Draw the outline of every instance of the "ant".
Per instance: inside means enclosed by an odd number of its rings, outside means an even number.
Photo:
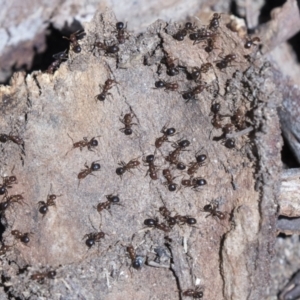
[[[159,222],[158,218],[154,218],[156,219],[145,219],[144,221],[144,225],[146,225],[148,227],[155,228],[165,232],[165,233],[169,233],[171,229],[170,229],[169,225],[168,227],[165,223],[159,223]]]
[[[180,162],[178,162],[176,166],[177,169],[180,170],[185,170],[186,169],[186,165],[184,163]]]
[[[96,208],[99,213],[103,210],[106,209],[109,211],[111,207],[111,205],[122,205],[118,202],[120,202],[118,195],[114,195],[110,194],[111,195],[106,195],[107,201],[105,202],[99,203]]]
[[[169,136],[174,136],[176,132],[176,129],[172,127],[168,129],[166,125],[164,125],[160,132],[164,135],[156,139],[155,143],[155,147],[158,148],[160,148],[164,142],[169,142],[168,139]]]
[[[31,279],[34,280],[38,281],[40,283],[44,283],[44,281],[46,278],[50,279],[54,279],[56,275],[56,271],[52,270],[47,272],[41,273],[36,273],[32,275],[31,274]]]
[[[7,176],[3,177],[3,181],[1,186],[0,187],[0,195],[5,195],[3,194],[7,195],[8,191],[7,190],[8,188],[12,188],[12,184],[17,184],[17,180],[16,176],[12,175],[14,176]],[[14,166],[11,172],[13,175]]]
[[[129,171],[132,169],[137,168],[140,164],[140,162],[136,159],[131,159],[127,164],[123,161],[122,161],[119,163],[117,163],[123,167],[118,167],[116,170],[116,174],[122,177],[123,174],[127,171],[131,172]]]
[[[233,132],[235,128],[233,124],[232,123],[229,123],[225,124],[222,128],[223,132],[225,135]]]
[[[245,111],[246,111],[245,107],[242,106],[238,108],[235,113],[232,117],[232,121],[236,127],[240,130],[244,129],[245,127]]]
[[[188,168],[187,173],[189,175],[193,175],[198,169],[200,167],[204,165],[206,161],[207,157],[208,156],[204,154],[196,155],[201,151],[197,152],[195,156],[196,160],[195,162],[190,163],[190,167]]]
[[[127,27],[127,23],[124,27],[124,23],[122,22],[117,22],[116,25],[116,30],[118,31],[113,31],[117,33],[116,37],[119,43],[120,44],[124,44],[126,39],[128,39],[128,34],[126,30],[125,30]],[[126,33],[126,37],[125,35]]]
[[[126,135],[131,135],[133,131],[132,130],[132,125],[139,125],[136,123],[132,123],[134,116],[138,121],[137,117],[133,111],[131,107],[130,108],[130,113],[125,114],[122,120],[120,117],[119,120],[123,123],[125,127],[120,129],[118,129]]]
[[[149,172],[149,175],[152,180],[156,180],[158,179],[157,172],[157,167],[154,163],[155,157],[154,155],[149,155],[144,159],[143,160],[145,164],[146,162],[145,166],[148,166],[149,170],[148,168],[146,175],[147,176]]]
[[[211,107],[211,111],[210,115],[213,115],[212,122],[211,120],[212,125],[216,128],[221,128],[222,126],[221,121],[223,120],[223,116],[219,114],[221,107],[220,103],[213,103]]]
[[[179,71],[178,66],[175,65],[175,61],[178,61],[178,59],[174,59],[167,55],[166,57],[165,55],[165,61],[167,68],[167,74],[170,76],[174,76],[179,74]]]
[[[189,216],[181,216],[177,214],[176,216],[172,217],[171,216],[171,212],[167,209],[165,205],[161,207],[160,206],[159,211],[161,214],[165,219],[170,227],[172,227],[177,224],[180,225],[186,224],[191,225],[193,225],[197,223],[196,219]]]
[[[237,54],[231,54],[227,55],[221,60],[216,63],[216,66],[221,70],[227,68],[230,63],[235,60],[237,56],[235,55]]]
[[[70,41],[72,50],[75,53],[80,53],[81,51],[81,47],[78,42],[78,37],[83,34],[85,34],[84,30],[80,30],[76,31],[77,32],[71,34],[69,38],[65,37],[62,37]]]
[[[182,185],[186,187],[191,187],[193,189],[197,189],[199,187],[203,186],[207,184],[207,181],[205,179],[198,177],[194,177],[196,178],[191,177],[190,179],[183,179],[181,182]]]
[[[196,83],[197,81],[201,76],[201,72],[200,68],[197,67],[193,67],[190,73],[188,73],[189,78],[195,81]]]
[[[96,100],[103,101],[105,100],[107,95],[111,95],[112,94],[108,92],[111,88],[112,90],[113,84],[118,84],[118,82],[115,82],[117,81],[111,79],[107,79],[104,84],[103,89],[101,93],[94,97]]]
[[[193,40],[194,40],[194,45],[199,43],[207,39],[215,39],[215,38],[217,34],[213,32],[207,31],[207,30],[203,28],[204,29],[198,30],[190,35],[190,39]]]
[[[177,184],[172,181],[177,177],[173,177],[169,169],[164,169],[163,171],[163,175],[166,179],[167,181],[163,184],[168,186],[168,190],[171,191],[171,192],[176,190],[177,186]]]
[[[9,246],[5,245],[2,241],[1,243],[0,252],[0,256],[5,255],[7,251],[9,251],[10,248],[12,248],[12,246]]]
[[[259,37],[254,37],[250,39],[247,39],[245,45],[243,46],[247,49],[250,49],[252,45],[255,45],[256,47],[257,43],[260,43],[261,41]]]
[[[22,233],[18,230],[12,230],[11,233],[15,238],[20,240],[23,244],[28,244],[30,241],[29,235],[33,234],[31,233],[25,232],[27,233]]]
[[[200,70],[201,73],[207,73],[208,72],[211,67],[212,69],[212,64],[210,63],[204,63],[206,64],[202,64]]]
[[[195,100],[195,97],[196,95],[201,93],[206,87],[206,83],[202,84],[202,83],[198,85],[190,90],[182,92],[181,91],[182,96],[186,101],[187,102],[191,100]]]
[[[168,156],[164,158],[167,159],[165,160],[169,162],[172,164],[178,164],[178,158],[181,151],[188,151],[184,149],[190,145],[190,142],[187,140],[180,140],[175,143],[172,144],[172,147],[176,148],[175,149],[174,151],[170,152]]]
[[[143,265],[144,261],[143,257],[141,256],[136,255],[136,252],[133,246],[131,245],[126,247],[126,250],[128,253],[132,263],[131,264],[132,267],[137,270],[141,269],[142,265]]]
[[[167,209],[165,205],[159,208],[160,215],[161,214],[164,218],[167,222],[170,228],[171,228],[178,223],[177,222],[177,221],[175,217],[171,217],[171,212]]]
[[[202,64],[200,68],[198,67],[194,67],[193,66],[192,71],[193,72],[189,73],[190,78],[193,79],[196,83],[201,76],[201,73],[207,73],[210,68],[212,67],[212,64],[210,63],[204,63],[206,64]]]
[[[219,25],[219,19],[221,18],[221,14],[215,13],[214,12],[213,17],[209,24],[208,28],[213,31],[216,31],[219,27],[220,23]]]
[[[130,245],[126,245],[128,246],[122,244],[122,246],[126,248],[126,252],[127,252],[131,260],[131,264],[129,269],[132,276],[131,267],[132,267],[137,270],[140,270],[144,264],[145,258],[141,256],[136,254],[136,250],[134,250],[138,247],[134,248],[132,244],[132,242]],[[134,233],[130,241],[134,241],[133,240],[135,236],[135,234]]]
[[[181,25],[177,33],[174,34],[173,37],[175,39],[178,41],[183,41],[185,36],[186,36],[189,31],[192,31],[196,29],[196,28],[192,23],[188,22],[187,22],[184,27],[185,28],[181,28]]]
[[[155,86],[158,90],[160,88],[165,88],[164,91],[174,91],[178,90],[178,83],[173,83],[160,80],[155,82]]]
[[[220,212],[222,211],[217,210],[219,207],[219,203],[216,199],[215,201],[213,201],[209,204],[205,205],[203,208],[203,212],[207,212],[209,213],[206,217],[206,218],[210,216],[214,217],[215,218],[219,218],[220,220],[224,220],[226,217],[226,213]]]
[[[99,232],[95,232],[87,234],[83,237],[84,240],[87,236],[87,238],[85,242],[85,243],[89,249],[94,245],[95,245],[96,242],[100,243],[101,239],[103,239],[105,237],[105,233],[101,231]]]
[[[176,222],[178,225],[182,225],[186,224],[190,226],[195,224],[197,223],[196,219],[189,216],[185,216],[177,215],[173,217],[176,221]]]
[[[86,169],[82,169],[80,173],[79,173],[77,177],[78,177],[79,181],[78,186],[79,184],[81,179],[82,179],[88,176],[89,175],[95,175],[91,173],[95,171],[99,171],[101,167],[99,163],[95,163],[98,161],[94,161],[94,163],[93,161],[90,167],[89,167],[86,162],[85,165],[84,165]]]
[[[88,147],[86,148],[90,151],[94,151],[93,150],[92,148],[98,146],[98,140],[95,139],[98,137],[102,137],[100,136],[93,137],[89,142],[87,138],[88,137],[83,137],[83,140],[74,143],[74,141],[70,135],[68,133],[69,138],[71,139],[73,143],[73,147],[64,155],[66,155],[72,150],[76,148],[80,148],[80,151],[82,151],[83,147]]]
[[[55,61],[50,64],[46,72],[50,74],[53,74],[58,68],[62,62],[63,60],[67,60],[68,58],[68,54],[67,56],[66,50],[62,52],[60,52],[58,53],[53,55],[53,58],[55,58]]]
[[[48,211],[48,207],[51,206],[56,206],[55,199],[56,201],[56,198],[61,196],[63,195],[58,195],[58,196],[54,194],[48,194],[46,202],[42,201],[39,201],[38,203],[39,207],[39,211],[43,216],[44,217]],[[50,189],[51,191],[52,187],[52,185]]]
[[[235,148],[235,139],[233,138],[229,138],[222,142],[226,148],[231,149]]]
[[[6,199],[6,201],[0,203],[0,211],[5,211],[8,207],[14,203],[20,203],[18,204],[26,203],[22,200],[24,199],[22,195],[20,194],[16,195],[12,195],[8,197],[6,196],[5,195],[3,199]]]
[[[215,42],[215,39],[214,38],[211,38],[207,39],[207,44],[205,48],[203,49],[208,53],[209,53],[213,51],[214,49],[218,49],[214,46]]]
[[[5,143],[9,141],[10,141],[18,145],[23,146],[24,144],[24,143],[23,139],[18,136],[15,136],[10,133],[8,134],[10,135],[4,134],[0,134],[0,141],[1,143]]]
[[[183,292],[183,296],[192,297],[194,298],[192,299],[199,299],[203,297],[203,289],[199,286],[194,289],[189,289]]]
[[[101,50],[104,50],[107,56],[109,54],[114,54],[118,52],[119,51],[119,47],[118,46],[114,44],[112,45],[108,45],[106,41],[103,42],[105,43],[100,42],[96,42],[94,45],[94,49],[96,47]]]

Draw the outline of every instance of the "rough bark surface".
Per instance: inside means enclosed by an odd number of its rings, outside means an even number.
[[[9,190],[10,194],[23,194],[26,204],[16,204],[5,212],[6,228],[4,239],[7,245],[14,245],[3,259],[2,270],[6,290],[14,297],[37,299],[43,297],[54,299],[74,299],[75,294],[80,299],[182,299],[182,292],[200,283],[206,299],[264,299],[270,281],[269,274],[276,232],[277,197],[279,193],[281,164],[280,159],[281,139],[277,111],[281,98],[274,83],[271,66],[260,59],[256,48],[244,49],[245,40],[225,26],[230,20],[223,16],[216,40],[216,49],[210,54],[205,52],[203,43],[195,45],[188,39],[178,43],[172,36],[179,27],[158,20],[148,28],[147,32],[136,37],[132,34],[120,50],[118,56],[104,56],[103,51],[91,50],[96,40],[114,40],[113,30],[116,19],[108,10],[105,14],[97,13],[91,23],[85,24],[86,37],[79,42],[83,49],[80,54],[70,53],[69,58],[53,75],[37,72],[26,77],[21,73],[15,74],[9,87],[1,87],[1,111],[5,116],[0,122],[3,132],[9,133],[12,129],[25,140],[25,155],[15,143],[1,144],[1,176],[10,175],[12,167],[19,183]],[[147,169],[142,162],[140,168],[125,173],[121,180],[115,171],[120,161],[127,161],[155,152],[154,143],[165,123],[177,129],[179,135],[169,138],[173,141],[186,137],[191,143],[189,150],[181,153],[181,160],[187,164],[195,159],[195,152],[200,150],[208,155],[208,163],[196,173],[209,183],[198,191],[182,187],[176,192],[169,192],[160,171],[158,181],[153,181],[146,175]],[[210,61],[214,67],[201,76],[201,80],[207,83],[207,88],[193,100],[186,103],[180,93],[154,89],[154,82],[160,79],[179,83],[179,92],[188,90],[197,84],[188,79],[182,69],[177,77],[168,77],[163,63],[161,77],[157,73],[157,67],[165,54],[177,60],[179,65],[189,69]],[[211,125],[210,106],[215,102],[221,102],[221,114],[231,115],[240,107],[246,107],[246,121],[255,128],[249,136],[245,135],[236,138],[236,148],[230,149],[212,138],[221,136],[222,132]],[[143,221],[150,216],[156,216],[163,221],[157,210],[163,205],[161,197],[173,214],[188,215],[197,219],[197,227],[175,226],[169,235],[172,242],[166,240],[163,232],[157,229],[145,230]],[[73,146],[68,134],[76,141],[101,135],[96,151],[74,149],[65,155]],[[147,263],[140,271],[131,268],[125,245],[135,246],[137,254],[143,256]],[[109,194],[119,194],[122,206],[112,205],[110,212],[103,210],[100,215],[94,207]],[[219,210],[227,213],[225,220],[206,216],[202,208],[213,199],[219,199]],[[130,112],[130,106],[135,114],[132,136],[127,136],[119,130],[123,125],[119,120],[121,115]],[[88,233],[98,231],[101,223],[101,230],[107,234],[100,244],[88,250],[83,237]],[[40,284],[29,278],[33,274],[50,268],[57,269],[56,279]],[[61,195],[43,218],[38,209],[38,201],[46,201],[51,185],[53,194]],[[111,95],[102,103],[93,98],[102,91],[100,86],[109,78],[119,82],[111,90]],[[78,182],[77,176],[84,166],[98,160],[102,169]],[[166,142],[157,153],[156,164],[162,169],[169,167],[164,158],[174,148]],[[12,229],[33,233],[29,246],[16,242],[10,233]],[[237,59],[221,72],[216,66],[216,61],[231,53],[236,53]],[[158,267],[150,267],[155,248],[160,248],[164,254]],[[188,179],[187,173],[174,170],[175,181],[179,186],[182,178]]]

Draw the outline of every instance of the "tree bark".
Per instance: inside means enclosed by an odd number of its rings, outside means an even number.
[[[104,51],[93,50],[95,41],[116,41],[114,32],[116,19],[111,10],[102,14],[97,12],[92,22],[85,24],[86,37],[79,41],[83,52],[76,54],[70,50],[69,57],[54,74],[36,72],[25,77],[23,73],[15,74],[9,87],[1,86],[2,104],[1,132],[9,133],[12,129],[25,140],[25,155],[15,143],[3,143],[1,159],[2,176],[9,175],[12,167],[19,183],[9,190],[9,194],[23,194],[26,204],[16,204],[5,212],[6,228],[4,235],[5,244],[14,245],[3,259],[2,274],[6,280],[5,285],[13,297],[36,299],[41,296],[52,299],[92,299],[181,299],[183,291],[193,288],[198,284],[203,288],[205,299],[264,299],[268,292],[266,288],[270,282],[269,273],[275,238],[281,166],[280,151],[282,145],[277,110],[281,102],[281,96],[275,83],[272,66],[260,58],[256,47],[244,49],[245,38],[230,30],[229,17],[222,15],[213,53],[204,52],[204,43],[195,44],[188,38],[179,43],[172,36],[179,28],[159,20],[138,36],[131,35],[116,55],[104,55]],[[153,181],[146,175],[147,167],[142,164],[142,157],[155,152],[154,141],[161,135],[160,130],[165,124],[176,129],[179,134],[169,139],[173,142],[182,138],[190,140],[191,146],[179,156],[185,164],[195,160],[195,153],[200,150],[208,156],[208,162],[194,175],[206,179],[208,184],[197,191],[182,187],[176,192],[170,192],[166,186],[160,169],[158,181]],[[223,131],[212,126],[210,113],[211,105],[216,102],[221,103],[221,115],[233,115],[240,106],[246,109],[246,125],[255,128],[250,134],[236,137],[236,148],[227,149],[219,138]],[[143,223],[145,219],[156,216],[164,222],[157,209],[164,204],[175,214],[193,216],[197,221],[196,226],[175,226],[168,236],[172,241],[166,240],[164,232],[158,229],[148,230]],[[187,79],[184,69],[189,70],[208,62],[214,67],[201,75],[201,82],[206,84],[204,91],[193,100],[186,102],[180,93],[155,88],[154,84],[158,79],[179,83],[179,92],[193,89],[197,84]],[[99,145],[95,151],[74,149],[65,155],[73,146],[68,134],[76,141],[98,136]],[[177,77],[167,77],[165,64],[161,64],[161,76],[157,74],[158,66],[165,55],[171,57],[181,68]],[[132,244],[147,263],[139,271],[133,269],[125,247]],[[119,194],[122,206],[112,205],[110,212],[104,210],[99,214],[95,208],[99,202],[104,202],[107,194]],[[166,142],[156,154],[156,163],[161,170],[170,167],[165,158],[174,148]],[[125,173],[121,179],[116,173],[119,161],[128,162],[137,158],[141,163],[140,168]],[[56,279],[41,284],[31,279],[30,275],[53,268],[57,271]],[[204,212],[203,207],[216,198],[219,203],[219,210],[227,214],[223,221]],[[84,235],[100,230],[106,233],[105,238],[89,250],[83,239]],[[133,135],[127,136],[119,130],[125,126],[118,120],[133,109]],[[93,161],[99,161],[101,170],[79,181],[77,176],[87,162],[89,167]],[[117,82],[104,102],[94,100],[109,77]],[[60,196],[44,217],[39,212],[38,201],[44,201],[53,193]],[[13,229],[33,233],[28,247],[15,240],[10,233]],[[216,67],[216,62],[233,53],[238,57],[223,70]],[[154,250],[158,248],[164,253],[159,267],[149,267],[155,257]],[[177,184],[189,177],[186,173],[170,168]],[[230,117],[224,117],[223,124],[230,121]]]

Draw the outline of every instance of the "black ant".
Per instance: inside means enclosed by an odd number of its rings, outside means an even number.
[[[245,127],[245,116],[246,108],[242,106],[238,108],[235,113],[231,118],[234,125],[240,130],[244,129]]]
[[[94,45],[94,49],[96,47],[100,50],[104,50],[106,54],[106,55],[111,54],[115,54],[119,51],[119,47],[118,46],[114,44],[112,45],[108,45],[106,41],[103,42],[105,43],[100,42],[96,42]]]
[[[5,245],[2,241],[1,243],[0,252],[0,256],[5,255],[7,251],[8,251],[13,247],[11,246]]]
[[[56,275],[56,271],[52,270],[50,271],[49,271],[41,273],[39,272],[40,273],[36,273],[32,275],[31,274],[31,279],[34,280],[38,281],[40,283],[44,283],[44,281],[46,278],[50,279],[54,279]]]
[[[173,37],[175,39],[178,41],[183,41],[185,36],[186,36],[189,31],[192,31],[196,29],[196,27],[191,24],[193,23],[187,22],[184,27],[185,28],[181,28],[181,25],[177,33],[174,34]]]
[[[210,216],[214,217],[215,218],[219,218],[217,219],[224,220],[226,217],[226,213],[224,213],[218,210],[219,206],[219,202],[216,200],[214,201],[213,201],[209,204],[205,205],[203,208],[203,212],[207,212],[209,213],[206,217],[206,218]]]
[[[215,32],[211,32],[203,28],[204,29],[197,30],[197,31],[190,34],[190,39],[194,41],[194,45],[201,42],[206,40],[209,39],[215,39],[217,34]]]
[[[225,135],[233,132],[235,128],[235,127],[232,123],[229,123],[225,124],[222,128],[222,130]]]
[[[195,100],[195,97],[196,95],[201,93],[207,86],[205,83],[201,84],[198,85],[190,90],[181,92],[182,96],[186,101],[187,102],[191,100]]]
[[[198,177],[194,177],[196,178],[191,177],[190,179],[183,179],[181,182],[182,185],[186,187],[191,187],[193,189],[197,189],[199,187],[203,186],[207,184],[207,181],[205,179]]]
[[[96,140],[97,137],[101,137],[102,136],[97,136],[90,139],[92,140],[88,140],[87,137],[83,137],[83,140],[74,143],[74,141],[70,135],[68,133],[69,138],[71,139],[73,143],[73,147],[64,155],[66,155],[71,151],[76,148],[80,148],[80,152],[86,146],[89,151],[93,151],[92,147],[93,148],[97,146],[98,146],[98,140]]]
[[[77,32],[71,34],[69,38],[67,37],[62,37],[70,41],[72,50],[75,53],[80,53],[81,51],[81,47],[78,42],[78,37],[83,34],[85,34],[83,30],[80,30],[76,31]]]
[[[125,127],[120,129],[118,129],[126,135],[131,135],[133,131],[132,130],[132,125],[138,125],[137,123],[133,123],[133,117],[134,117],[138,120],[136,116],[131,107],[130,106],[130,110],[131,112],[124,115],[123,119],[119,118],[120,122],[122,122],[123,123]]]
[[[217,13],[215,13],[214,12],[213,17],[209,24],[208,28],[211,30],[216,31],[219,27],[220,23],[219,25],[219,20],[221,17],[221,15]]]
[[[176,226],[177,221],[176,218],[171,216],[171,212],[167,209],[165,205],[159,208],[160,215],[161,214],[164,218],[168,224],[171,229],[175,224]]]
[[[210,63],[204,63],[206,64],[202,64],[200,68],[198,67],[193,67],[191,71],[191,73],[189,73],[190,78],[194,80],[196,83],[200,77],[201,79],[201,73],[207,73],[208,71],[212,66],[212,64]]]
[[[167,68],[167,74],[170,76],[174,76],[179,74],[179,70],[177,65],[175,65],[175,61],[178,61],[178,59],[174,59],[167,55],[166,57],[165,55],[165,60],[164,58]]]
[[[188,76],[188,78],[194,80],[196,83],[198,80],[201,76],[201,72],[200,68],[196,67],[193,67],[190,73],[188,73],[189,78]]]
[[[175,219],[177,224],[179,225],[183,225],[186,224],[190,226],[195,225],[197,223],[196,219],[189,216],[174,215],[176,216],[172,217]]]
[[[155,228],[165,232],[165,233],[169,233],[171,229],[170,229],[169,225],[168,227],[165,223],[159,223],[159,222],[158,218],[153,219],[149,218],[151,219],[145,219],[144,221],[144,225],[146,225],[148,227]]]
[[[133,246],[131,245],[126,247],[126,250],[128,253],[132,263],[131,264],[132,267],[137,270],[141,269],[142,266],[144,262],[144,258],[141,256],[136,255],[136,252]]]
[[[132,275],[131,268],[132,267],[137,270],[140,270],[144,264],[145,258],[141,256],[136,254],[136,251],[132,244],[128,245],[127,246],[122,244],[122,246],[126,248],[126,252],[127,252],[131,260],[131,264],[129,269]],[[134,233],[131,239],[132,240],[133,240],[135,235]]]
[[[217,60],[216,66],[221,70],[227,68],[229,64],[237,58],[236,54],[228,54],[230,55],[226,55],[222,60],[218,61]]]
[[[30,241],[29,235],[33,234],[31,233],[25,232],[27,233],[22,233],[18,230],[12,230],[11,233],[15,238],[20,240],[23,244],[28,244]]]
[[[199,286],[194,289],[189,289],[183,292],[183,296],[192,297],[194,299],[199,299],[203,297],[203,289]]]
[[[186,169],[186,165],[184,163],[180,162],[178,162],[176,166],[177,169],[180,170],[185,170]]]
[[[89,167],[86,162],[84,166],[87,168],[82,170],[81,171],[78,175],[77,178],[78,176],[79,181],[78,186],[79,184],[81,179],[82,179],[88,176],[89,175],[93,175],[92,172],[97,171],[99,171],[101,167],[99,163],[95,163],[98,161],[94,161],[94,163],[93,161],[90,167]]]
[[[231,149],[235,148],[236,144],[235,146],[235,139],[233,138],[227,138],[229,139],[224,139],[226,140],[222,142],[226,148]]]
[[[96,208],[99,213],[105,209],[109,211],[111,207],[111,205],[122,205],[118,202],[120,202],[119,196],[118,195],[114,195],[110,194],[111,195],[106,195],[107,201],[103,202],[98,204]]]
[[[186,224],[189,225],[193,225],[197,223],[196,219],[189,216],[182,216],[178,215],[178,214],[173,217],[171,216],[171,212],[167,209],[165,205],[161,207],[160,206],[159,211],[164,218],[167,222],[170,228],[177,224],[180,225]]]
[[[22,138],[18,136],[15,136],[10,133],[8,134],[10,135],[4,134],[0,134],[0,141],[1,143],[5,143],[9,141],[10,141],[18,145],[23,146],[24,144],[24,142]]]
[[[250,39],[247,39],[246,43],[245,43],[244,47],[247,49],[251,48],[252,45],[255,45],[256,47],[257,43],[260,43],[261,41],[259,37],[254,37]]]
[[[208,39],[207,40],[207,44],[205,48],[203,49],[208,53],[209,53],[213,51],[213,50],[218,48],[215,47],[215,40],[214,38],[210,38]]]
[[[48,207],[51,206],[56,206],[56,201],[55,203],[56,198],[61,196],[63,195],[48,194],[46,203],[45,201],[39,201],[38,203],[39,207],[39,211],[43,216],[44,217],[48,211]],[[51,186],[50,191],[52,188]]]
[[[211,107],[211,111],[210,115],[213,115],[212,122],[211,120],[212,125],[216,128],[221,128],[222,126],[221,120],[222,121],[224,116],[220,115],[219,110],[220,112],[221,107],[220,103],[213,103]]]
[[[208,72],[211,67],[212,69],[212,64],[210,63],[204,63],[206,64],[202,64],[200,70],[201,73],[207,73]]]
[[[116,174],[122,177],[123,174],[127,171],[131,172],[129,171],[132,169],[137,168],[140,164],[140,162],[136,159],[131,159],[127,164],[123,161],[122,161],[118,164],[122,166],[123,167],[118,167],[116,170]]]
[[[178,164],[179,155],[181,151],[188,151],[184,149],[190,145],[190,142],[187,140],[180,140],[175,143],[172,144],[172,147],[176,148],[175,149],[174,151],[170,152],[168,156],[164,158],[167,160],[170,164]]]
[[[107,95],[111,95],[112,94],[108,92],[111,88],[112,90],[113,84],[118,84],[118,82],[115,82],[117,81],[111,79],[107,79],[105,82],[104,86],[102,87],[103,89],[101,93],[94,97],[96,100],[103,101],[105,100]]]
[[[83,237],[83,239],[87,238],[85,242],[85,243],[89,249],[90,248],[97,242],[100,243],[103,238],[105,237],[105,233],[101,231],[99,232],[95,232],[87,234]]]
[[[14,195],[7,197],[8,196],[4,196],[5,201],[1,202],[0,203],[0,213],[3,214],[6,210],[7,209],[15,203],[21,204],[26,203],[22,200],[24,199],[22,195]]]
[[[178,83],[173,83],[160,80],[155,82],[155,86],[158,90],[160,88],[164,88],[165,91],[174,91],[178,90]]]
[[[126,30],[125,30],[127,27],[127,23],[124,27],[124,23],[122,22],[117,22],[116,25],[116,30],[118,31],[114,31],[117,33],[116,37],[119,43],[120,44],[124,44],[126,39],[128,39],[128,34]]]
[[[175,135],[176,131],[176,129],[172,127],[168,129],[166,125],[164,125],[160,132],[164,135],[156,139],[155,143],[155,147],[158,148],[160,148],[164,142],[168,142],[168,137],[173,136]]]
[[[197,152],[195,156],[196,160],[197,161],[190,163],[189,169],[188,167],[187,174],[189,175],[193,175],[198,169],[200,167],[204,165],[206,161],[207,157],[207,155],[203,154],[197,155]]]
[[[152,180],[156,180],[158,179],[157,172],[157,167],[154,163],[155,157],[154,155],[149,155],[144,159],[143,160],[145,164],[146,162],[145,166],[148,166],[149,170],[148,168],[146,175],[147,176],[149,172],[149,175]]]
[[[168,190],[171,191],[171,192],[176,190],[177,186],[177,184],[172,181],[176,178],[174,177],[173,177],[169,169],[164,169],[163,171],[163,175],[166,179],[167,181],[163,184],[167,186],[168,186]]]
[[[61,52],[58,53],[53,55],[53,58],[55,58],[55,61],[50,64],[46,72],[50,74],[53,74],[58,68],[62,62],[63,60],[67,60],[68,58],[68,54],[66,53],[66,49],[65,51]]]
[[[12,184],[17,184],[17,180],[16,176],[12,175],[13,176],[4,176],[3,179],[2,185],[0,187],[0,195],[5,195],[3,194],[7,195],[8,191],[7,190],[8,188],[12,188]],[[13,175],[14,166],[11,172]]]

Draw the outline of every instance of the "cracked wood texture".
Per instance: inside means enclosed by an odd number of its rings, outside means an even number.
[[[280,152],[282,144],[277,113],[281,97],[273,80],[272,67],[260,58],[257,48],[244,49],[245,39],[228,28],[229,18],[222,14],[214,51],[209,54],[204,51],[205,42],[194,45],[190,38],[178,43],[172,36],[178,29],[178,25],[158,21],[151,25],[145,33],[138,36],[131,35],[121,47],[118,55],[105,56],[103,51],[92,50],[94,41],[115,40],[114,27],[116,20],[112,12],[96,13],[91,23],[85,24],[86,36],[79,42],[83,49],[79,55],[69,51],[69,58],[53,75],[39,72],[26,76],[21,73],[15,74],[9,86],[1,86],[1,131],[18,133],[25,141],[25,155],[15,143],[1,144],[1,176],[10,175],[13,167],[19,182],[9,190],[9,194],[23,194],[25,204],[16,204],[5,211],[2,221],[6,227],[3,237],[6,245],[13,245],[2,259],[2,274],[6,290],[14,297],[37,299],[41,297],[52,299],[92,299],[183,299],[182,292],[200,285],[204,293],[204,299],[263,299],[268,291],[270,265],[276,232],[277,201],[281,167]],[[198,170],[195,176],[205,178],[208,184],[196,190],[179,186],[182,179],[188,179],[186,172],[170,168],[177,186],[177,192],[170,192],[165,185],[161,170],[170,167],[164,158],[174,148],[167,142],[156,153],[155,163],[159,169],[159,180],[151,181],[141,157],[155,152],[154,141],[161,135],[160,130],[166,123],[170,127],[175,127],[178,134],[170,138],[171,142],[184,138],[191,142],[188,150],[181,153],[180,160],[187,164],[195,159],[195,153],[200,151],[208,156],[208,162]],[[209,61],[214,66],[200,79],[207,84],[206,89],[193,100],[185,102],[181,93],[154,88],[154,82],[160,79],[179,83],[179,91],[187,91],[197,85],[186,77],[184,68],[180,68],[179,75],[172,77],[166,76],[166,66],[162,63],[161,76],[157,74],[158,64],[165,55],[175,59],[175,63],[190,70]],[[211,125],[210,107],[215,102],[221,103],[221,115],[231,115],[240,107],[246,108],[246,123],[256,128],[250,134],[236,138],[236,149],[227,149],[219,138],[222,134],[221,129],[216,129]],[[188,215],[197,219],[196,226],[174,226],[167,238],[162,230],[145,228],[144,220],[151,217],[164,221],[158,210],[164,203],[173,214]],[[68,134],[75,141],[98,136],[99,145],[93,151],[74,149],[65,155],[73,146]],[[226,220],[215,218],[202,211],[204,206],[216,198],[219,202],[219,210],[226,213]],[[104,210],[99,214],[95,208],[109,194],[119,194],[121,205],[112,205],[110,211]],[[124,127],[119,118],[130,111],[130,106],[134,112],[132,136],[127,136],[118,129]],[[139,168],[125,173],[121,179],[115,171],[121,161],[129,162],[132,158],[141,161]],[[140,270],[133,269],[125,248],[131,244],[137,253],[146,262]],[[38,201],[45,201],[50,192],[60,196],[44,217],[38,212]],[[78,182],[77,176],[87,162],[89,167],[94,160],[101,164],[101,169]],[[89,250],[83,237],[87,234],[101,230],[107,235]],[[95,96],[100,93],[108,77],[117,81],[104,102],[95,101]],[[42,284],[30,279],[31,274],[56,269],[56,279],[48,279]],[[28,247],[13,238],[10,231],[15,229],[32,233]],[[216,61],[231,53],[237,54],[236,60],[223,70],[216,68]],[[155,251],[161,253],[160,261],[156,259]],[[224,117],[223,124],[230,121],[230,117]]]

